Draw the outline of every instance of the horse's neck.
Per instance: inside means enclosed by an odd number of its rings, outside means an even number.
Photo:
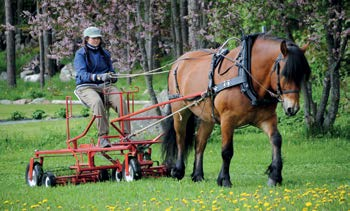
[[[275,75],[272,71],[276,60],[280,52],[280,46],[278,42],[269,40],[263,40],[257,39],[254,45],[252,50],[251,73],[254,78],[253,82],[254,88],[259,96],[264,96],[266,93],[266,89],[272,89],[275,85],[274,80],[275,82]]]

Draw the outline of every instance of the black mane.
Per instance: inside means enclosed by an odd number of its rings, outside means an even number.
[[[293,81],[299,87],[301,83],[304,79],[307,80],[309,79],[311,72],[311,70],[307,60],[304,54],[298,46],[293,42],[289,40],[286,40],[286,42],[288,50],[288,58],[284,67],[282,71],[282,75],[286,78],[287,81]],[[259,37],[263,39],[267,39],[272,40],[279,42],[281,42],[286,39],[283,39],[278,37],[274,37],[270,35],[266,34],[261,34]]]
[[[310,67],[306,58],[304,54],[299,47],[289,40],[287,43],[288,53],[288,58],[284,67],[282,71],[282,75],[286,78],[287,81],[293,81],[299,87],[303,79],[308,80],[311,72]]]

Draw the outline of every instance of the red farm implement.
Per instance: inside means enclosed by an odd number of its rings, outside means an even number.
[[[62,149],[48,150],[35,150],[34,155],[30,160],[25,173],[25,177],[26,183],[30,186],[44,186],[48,187],[57,185],[76,184],[109,180],[110,178],[118,182],[122,180],[129,181],[137,180],[143,177],[159,177],[168,175],[166,166],[152,160],[152,145],[157,144],[161,142],[162,133],[156,134],[154,138],[150,139],[137,140],[133,139],[140,133],[169,117],[170,116],[146,116],[140,117],[139,115],[155,108],[169,104],[173,102],[195,97],[200,96],[202,93],[195,94],[160,103],[134,112],[135,102],[134,97],[138,89],[131,91],[112,93],[107,94],[116,94],[120,96],[121,101],[126,100],[127,108],[123,108],[123,103],[121,103],[121,109],[128,109],[129,114],[112,119],[110,122],[111,127],[115,129],[117,135],[111,135],[103,137],[111,140],[111,147],[107,148],[103,148],[99,147],[98,139],[96,144],[93,139],[88,143],[82,143],[94,122],[100,116],[93,116],[81,134],[71,138],[70,122],[73,117],[72,112],[72,97],[66,96],[66,131],[67,135],[66,142],[66,148]],[[59,174],[54,170],[44,171],[48,159],[58,162],[61,157],[68,158],[74,162],[66,164],[64,168],[65,174]],[[154,122],[137,131],[132,131],[130,135],[124,133],[125,124],[136,123],[140,121],[152,122]],[[69,172],[67,176],[66,172]]]

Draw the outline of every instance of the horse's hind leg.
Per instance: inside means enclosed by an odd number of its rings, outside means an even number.
[[[275,117],[271,120],[263,122],[260,126],[263,131],[269,136],[271,145],[272,145],[272,161],[268,168],[266,172],[268,175],[268,185],[270,186],[274,186],[277,184],[281,184],[282,182],[282,171],[283,165],[281,153],[282,142],[282,138],[277,128],[277,121]]]
[[[198,128],[196,137],[195,150],[195,159],[193,168],[192,179],[194,182],[198,182],[204,180],[203,163],[203,157],[204,151],[206,147],[207,141],[213,129],[214,125],[214,123],[201,121]]]

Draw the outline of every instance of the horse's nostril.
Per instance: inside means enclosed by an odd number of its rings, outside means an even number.
[[[294,111],[292,107],[288,107],[287,109],[287,113],[290,115],[294,113]]]

